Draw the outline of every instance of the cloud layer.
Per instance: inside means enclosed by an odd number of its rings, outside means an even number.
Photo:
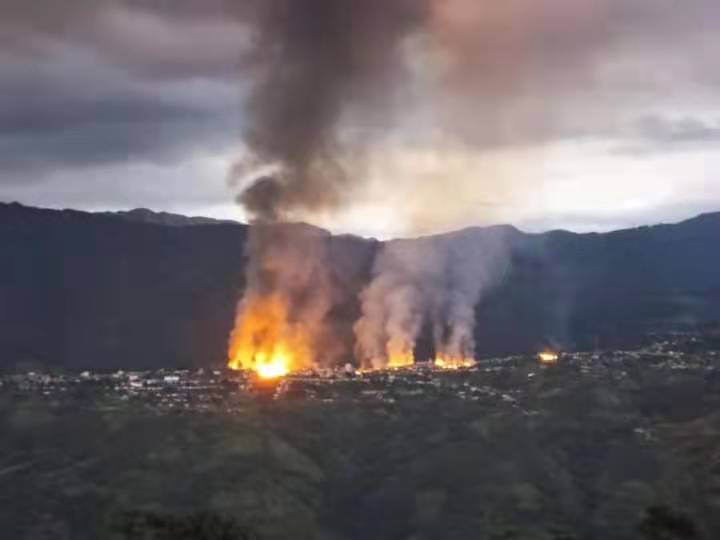
[[[514,220],[534,228],[567,224],[580,229],[675,217],[680,207],[689,212],[720,207],[715,155],[720,136],[720,69],[714,57],[720,43],[714,24],[720,16],[720,6],[712,0],[681,4],[670,0],[509,0],[502,2],[467,0],[393,0],[390,11],[366,9],[313,20],[346,23],[348,35],[370,40],[371,48],[338,34],[343,51],[310,47],[290,57],[296,66],[321,78],[330,62],[337,61],[342,85],[319,97],[332,111],[311,108],[318,100],[305,98],[300,135],[322,121],[320,148],[355,181],[341,213],[328,212],[322,205],[303,204],[298,216],[337,228],[380,234],[441,230],[466,224]],[[284,18],[272,19],[281,26],[268,33],[264,17],[287,4],[276,0],[144,2],[70,1],[39,7],[19,0],[0,0],[0,198],[17,198],[32,203],[114,208],[135,204],[232,214],[233,191],[218,187],[224,180],[210,177],[259,141],[266,151],[292,128],[284,92],[271,93],[284,82],[262,75],[268,52],[281,41]],[[319,9],[323,15],[335,4],[320,0],[292,2],[295,18]],[[249,129],[259,112],[276,111],[270,132]],[[261,158],[283,160],[290,154],[265,151]],[[246,98],[260,84],[265,102]],[[592,209],[587,194],[608,194]],[[330,88],[320,80],[302,91]],[[356,71],[341,71],[350,58]],[[369,52],[358,61],[356,51]]]

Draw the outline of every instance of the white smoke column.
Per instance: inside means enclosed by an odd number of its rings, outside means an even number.
[[[483,230],[471,229],[446,237],[446,254],[445,271],[447,275],[443,289],[435,296],[443,303],[434,310],[435,317],[433,321],[436,353],[441,356],[458,360],[473,359],[475,354],[475,309],[484,293],[500,281],[506,270],[509,262],[509,246],[510,240],[507,235],[515,229],[497,227]]]
[[[362,317],[354,324],[354,330],[356,337],[356,355],[362,367],[367,368],[379,369],[387,366],[388,360],[387,349],[386,328],[389,310],[388,303],[393,304],[394,300],[389,294],[400,287],[392,272],[385,271],[377,274],[371,282],[360,294]],[[376,262],[374,274],[381,265],[382,253]],[[396,332],[396,340],[401,339],[405,332]]]
[[[408,364],[414,362],[414,349],[417,336],[421,328],[423,319],[422,292],[410,284],[396,288],[385,297],[385,304],[388,308],[385,327],[386,342],[385,355],[391,366]]]
[[[394,362],[412,359],[416,340],[429,309],[428,302],[432,299],[433,279],[441,269],[442,257],[431,239],[392,241],[384,244],[375,261],[371,282],[360,294],[362,314],[354,327],[356,339],[356,353],[363,367],[383,368]]]
[[[392,355],[412,353],[424,321],[431,321],[436,354],[453,359],[471,359],[475,353],[475,309],[483,294],[501,280],[508,263],[510,235],[514,229],[497,227],[486,229],[470,229],[457,233],[413,240],[394,241],[385,244],[375,262],[372,281],[360,294],[362,316],[355,326],[358,358],[364,367],[381,368],[387,366]]]

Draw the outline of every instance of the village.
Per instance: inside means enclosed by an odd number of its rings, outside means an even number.
[[[716,383],[720,381],[720,351],[688,346],[702,342],[697,336],[677,333],[659,336],[645,347],[635,350],[547,353],[480,359],[474,365],[453,369],[443,369],[429,363],[418,363],[405,368],[371,371],[359,370],[350,365],[329,369],[293,373],[281,378],[263,380],[248,372],[225,369],[164,369],[151,371],[77,372],[52,372],[32,371],[0,374],[0,395],[15,400],[42,399],[61,406],[64,402],[108,409],[138,406],[162,413],[222,412],[231,413],[244,410],[248,403],[299,400],[322,403],[347,402],[386,405],[418,399],[449,399],[478,402],[522,409],[531,414],[532,397],[544,381],[594,381],[620,385],[625,380],[645,380],[659,374],[670,377],[688,374]]]

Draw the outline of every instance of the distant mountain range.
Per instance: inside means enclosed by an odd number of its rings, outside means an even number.
[[[237,301],[243,290],[244,247],[249,227],[238,223],[180,216],[142,209],[117,213],[93,213],[39,209],[15,204],[0,204],[0,240],[3,262],[0,266],[0,367],[33,366],[100,369],[209,366],[223,364]],[[477,321],[475,332],[479,356],[526,352],[547,346],[582,348],[627,346],[636,343],[647,330],[660,326],[720,321],[720,213],[712,213],[677,224],[645,227],[602,234],[577,234],[561,231],[530,235],[509,227],[473,228],[442,236],[472,243],[501,233],[509,246],[509,264],[503,279],[483,297],[476,309]],[[339,266],[351,260],[354,270],[351,285],[359,291],[367,280],[381,242],[349,236],[328,236]],[[358,305],[347,305],[339,316],[346,327],[358,313]]]
[[[190,217],[178,214],[163,212],[158,212],[143,208],[139,208],[128,211],[104,212],[96,214],[121,218],[133,222],[137,222],[160,225],[182,227],[196,225],[235,224],[238,223],[230,220],[220,220],[211,218],[194,216]]]

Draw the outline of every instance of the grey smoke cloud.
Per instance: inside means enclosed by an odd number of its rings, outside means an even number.
[[[272,0],[263,3],[258,17],[253,58],[257,62],[256,75],[247,110],[247,128],[244,139],[254,159],[261,164],[276,165],[275,171],[256,180],[237,198],[251,214],[262,220],[280,220],[296,209],[311,211],[337,207],[347,198],[349,181],[353,174],[344,167],[340,150],[340,125],[345,112],[355,104],[379,106],[401,66],[400,49],[404,37],[422,23],[427,6],[425,1],[396,0],[392,2],[377,0],[306,0],[302,2]]]
[[[712,66],[703,64],[702,52],[715,38],[708,18],[720,12],[715,4],[704,0],[684,9],[669,1],[569,0],[482,2],[467,0],[371,2],[308,0],[301,2],[268,2],[255,22],[255,84],[249,103],[245,137],[254,165],[275,167],[273,173],[256,175],[237,199],[252,215],[267,220],[309,216],[345,206],[357,187],[367,182],[367,153],[379,153],[392,144],[408,148],[419,145],[442,146],[480,153],[495,149],[546,145],[559,141],[598,141],[627,137],[652,137],[648,132],[627,129],[637,121],[636,112],[692,92],[699,98],[718,104],[713,92]],[[644,70],[648,63],[673,65],[673,72]],[[503,180],[491,177],[478,180],[478,190]],[[675,50],[693,51],[691,62],[677,56]],[[667,47],[670,38],[676,49]]]
[[[295,368],[328,367],[352,360],[352,351],[348,349],[353,337],[348,332],[346,319],[363,273],[362,266],[367,258],[368,243],[361,242],[356,245],[352,238],[333,237],[327,231],[303,224],[257,224],[250,228],[246,252],[247,258],[245,291],[238,304],[235,328],[231,337],[230,354],[240,351],[245,367],[255,361],[253,346],[268,345],[268,335],[280,335],[277,341],[286,346],[299,342],[310,351],[295,350]],[[286,312],[276,318],[267,316],[272,301]]]

